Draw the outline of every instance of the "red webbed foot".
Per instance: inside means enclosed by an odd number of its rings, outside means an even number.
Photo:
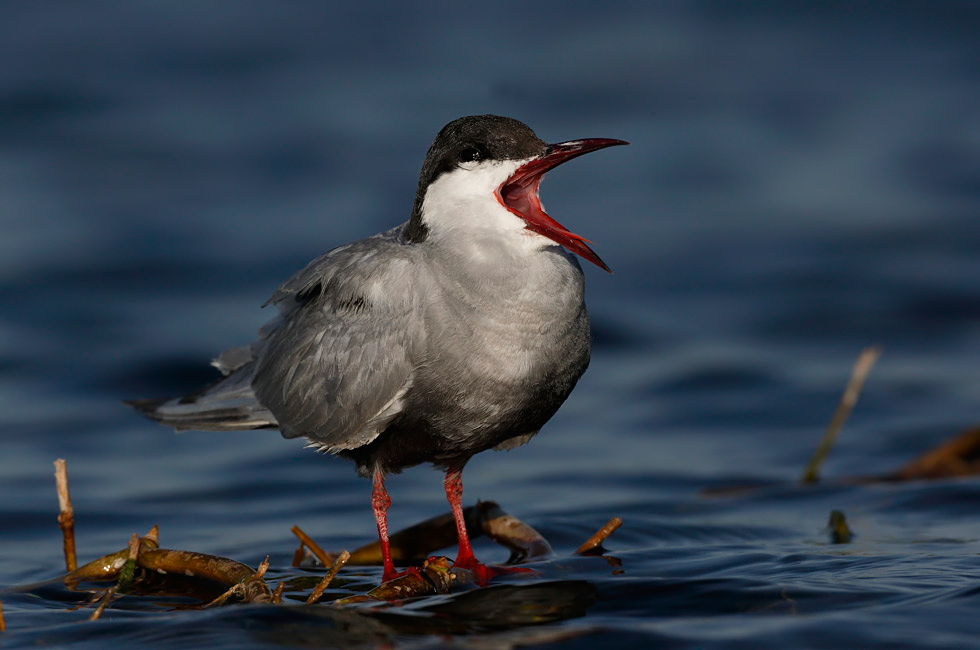
[[[503,575],[522,573],[534,573],[534,570],[528,567],[508,566],[492,566],[481,563],[473,557],[467,558],[458,558],[452,568],[460,568],[472,572],[476,583],[482,586],[488,584],[490,580]]]
[[[418,567],[409,567],[402,572],[395,571],[393,567],[390,570],[386,569],[383,574],[382,583],[388,582],[408,575],[412,575],[422,580],[425,580]]]

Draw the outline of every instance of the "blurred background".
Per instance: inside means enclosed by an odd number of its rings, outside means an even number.
[[[372,538],[369,488],[344,460],[322,457],[272,432],[174,434],[131,413],[119,400],[178,394],[214,377],[207,362],[224,348],[248,343],[271,314],[258,308],[282,281],[323,251],[407,220],[422,159],[437,130],[462,114],[498,113],[524,120],[546,141],[608,136],[633,143],[577,160],[549,174],[541,195],[552,216],[587,238],[616,274],[586,268],[595,339],[592,366],[562,410],[531,445],[505,454],[482,454],[469,465],[464,500],[493,499],[572,547],[612,514],[631,513],[640,531],[623,539],[639,549],[671,525],[675,541],[706,540],[684,526],[742,526],[749,520],[817,536],[830,502],[783,495],[707,507],[697,494],[705,486],[743,480],[790,484],[798,478],[836,404],[856,354],[871,343],[885,351],[826,469],[827,476],[885,473],[950,434],[980,421],[980,5],[974,2],[703,2],[509,3],[125,2],[3,3],[0,13],[0,583],[25,582],[56,574],[61,561],[51,460],[67,458],[82,552],[104,553],[158,522],[165,543],[257,562],[268,552],[288,564],[294,522],[338,548]],[[890,540],[908,525],[933,537],[978,538],[964,511],[937,520],[935,510],[894,511],[917,496],[857,492],[866,525]],[[440,479],[425,468],[391,479],[393,528],[444,510]],[[949,499],[961,505],[980,501],[975,485],[966,482]]]

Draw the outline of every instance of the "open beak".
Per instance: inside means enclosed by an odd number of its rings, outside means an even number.
[[[588,240],[571,232],[544,212],[539,199],[538,190],[544,174],[555,167],[578,156],[607,147],[630,144],[624,141],[615,139],[592,138],[548,145],[544,154],[517,169],[497,190],[498,200],[512,212],[524,220],[528,229],[549,238],[565,248],[604,269],[611,272],[609,268],[587,244]]]

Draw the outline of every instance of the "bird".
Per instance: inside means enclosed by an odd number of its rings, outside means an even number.
[[[473,455],[491,449],[509,449],[525,443],[556,413],[590,363],[591,332],[584,296],[584,275],[576,255],[607,271],[611,270],[582,238],[547,215],[538,195],[544,173],[577,156],[626,142],[618,139],[592,138],[546,144],[523,122],[494,114],[456,118],[438,133],[424,158],[410,218],[392,229],[327,251],[281,285],[263,306],[277,306],[277,316],[261,328],[254,343],[224,351],[213,362],[222,378],[195,392],[176,398],[131,400],[126,403],[152,419],[178,430],[278,429],[285,439],[305,437],[313,448],[353,460],[359,475],[373,479],[372,504],[383,556],[383,582],[417,570],[397,571],[392,560],[386,524],[390,500],[384,484],[385,475],[428,462],[445,472],[444,487],[457,530],[458,552],[453,566],[471,570],[481,581],[498,574],[475,558],[468,536],[461,503],[463,467]]]

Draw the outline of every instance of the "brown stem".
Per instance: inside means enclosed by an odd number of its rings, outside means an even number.
[[[331,566],[336,559],[336,555],[332,555],[327,553],[311,538],[298,526],[293,526],[291,530],[295,536],[299,538],[302,545],[305,545],[318,559],[325,567]],[[299,549],[294,557],[293,566],[299,566],[298,561],[301,557]]]
[[[105,590],[102,596],[99,600],[98,605],[91,615],[89,617],[88,621],[93,621],[99,619],[108,605],[114,598],[118,588],[117,584]]]
[[[306,604],[310,605],[318,601],[342,567],[347,563],[350,557],[350,553],[345,550],[339,555],[323,578],[322,578],[308,598]]]
[[[66,461],[58,458],[54,463],[55,469],[56,486],[60,510],[58,518],[59,526],[63,534],[63,546],[66,565],[66,570],[70,572],[75,570],[77,566],[74,532],[74,514],[69,494]]]
[[[622,525],[622,520],[618,517],[613,517],[575,551],[575,555],[586,555],[601,554],[602,550],[601,545],[606,539]]]
[[[838,406],[825,432],[824,436],[809,463],[802,478],[803,483],[815,483],[818,479],[819,470],[831,449],[848,417],[856,404],[864,383],[871,369],[881,354],[880,348],[873,346],[863,350],[854,365],[852,373]]]
[[[272,600],[270,601],[274,604],[280,604],[281,602],[285,586],[285,581],[280,581],[277,585],[275,590],[272,595]]]

